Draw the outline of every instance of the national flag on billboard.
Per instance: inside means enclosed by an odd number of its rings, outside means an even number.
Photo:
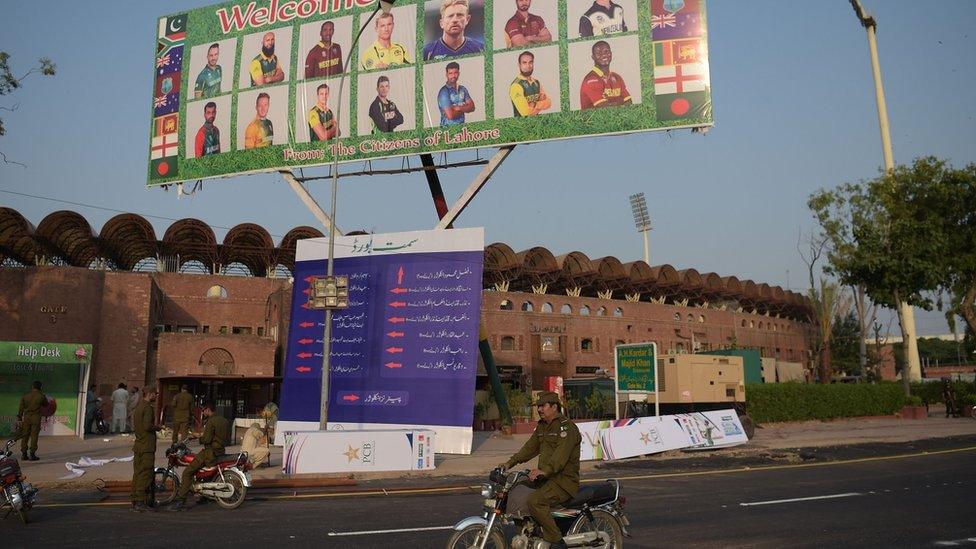
[[[185,39],[187,23],[187,14],[181,14],[160,20],[160,26],[158,36],[163,37],[168,37],[172,39],[181,41]]]
[[[177,72],[178,73],[170,73],[161,75],[157,75],[155,82],[154,96],[156,97],[174,94],[179,94],[181,81],[181,73]]]
[[[176,133],[178,129],[178,121],[179,115],[176,113],[154,119],[154,136],[160,136],[168,134]]]
[[[166,95],[158,96],[154,97],[154,117],[163,117],[163,116],[175,113],[179,110],[179,93],[171,93]]]
[[[695,38],[697,39],[675,40],[658,42],[654,42],[654,50],[655,66],[660,66],[680,64],[705,62],[707,58],[704,40]]]
[[[150,179],[161,179],[177,175],[177,155],[158,159],[152,159],[150,167]]]
[[[173,134],[167,134],[161,136],[152,138],[151,147],[151,159],[158,159],[177,155],[179,142],[177,136]]]
[[[704,91],[689,92],[665,95],[655,95],[658,121],[671,121],[683,119],[696,119],[711,118],[711,106],[709,93]]]
[[[703,91],[708,87],[708,72],[705,64],[693,63],[692,64],[670,65],[656,67],[654,72],[655,94],[660,95],[673,94],[686,92]]]
[[[701,4],[700,0],[651,0],[652,24],[652,39],[656,41],[698,37],[703,35]]]
[[[156,75],[161,76],[167,74],[177,73],[181,71],[183,59],[182,60],[184,46],[180,45],[167,48],[164,53],[156,57]]]

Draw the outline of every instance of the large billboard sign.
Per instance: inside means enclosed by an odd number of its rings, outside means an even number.
[[[389,15],[373,15],[379,0],[240,0],[162,17],[158,20],[148,184],[152,185],[331,163],[336,157],[341,162],[571,138],[712,125],[708,61],[705,0],[507,0],[399,0]]]
[[[483,228],[337,237],[335,244],[334,274],[349,277],[349,307],[332,314],[328,423],[329,430],[421,428],[436,430],[436,452],[470,453],[471,445],[475,379],[477,369],[484,240]],[[293,296],[278,432],[316,430],[319,426],[324,326],[324,311],[310,308],[308,298],[314,278],[326,275],[327,238],[298,241]]]

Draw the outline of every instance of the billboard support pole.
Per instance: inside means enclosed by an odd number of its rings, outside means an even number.
[[[420,155],[425,175],[438,218],[441,219],[448,213],[448,208],[443,190],[432,155],[428,153],[425,153]]]
[[[434,228],[436,230],[444,229],[450,227],[458,217],[488,181],[514,149],[515,145],[500,147],[496,153],[482,169],[465,191],[461,194],[455,203]]]
[[[331,217],[324,211],[307,190],[303,187],[290,170],[281,170],[279,172],[283,178],[311,212],[325,228],[328,232],[333,222]],[[340,229],[336,226],[336,230],[341,233]]]

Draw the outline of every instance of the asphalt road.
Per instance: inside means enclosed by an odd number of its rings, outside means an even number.
[[[967,448],[881,459],[775,466],[728,471],[660,474],[652,470],[610,469],[603,472],[628,477],[623,482],[632,537],[625,542],[626,547],[905,547],[976,546],[976,448]],[[224,511],[211,504],[196,506],[185,512],[135,514],[122,504],[46,504],[32,510],[33,523],[24,527],[12,516],[0,522],[0,547],[56,547],[198,546],[225,547],[231,544],[375,548],[442,548],[455,521],[480,511],[480,497],[475,493],[436,492],[427,494],[365,497],[334,496],[326,498],[257,495],[236,511]]]

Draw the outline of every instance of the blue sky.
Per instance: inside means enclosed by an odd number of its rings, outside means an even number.
[[[815,189],[876,176],[882,158],[866,37],[847,0],[790,2],[713,0],[709,3],[710,63],[715,125],[705,136],[684,131],[573,141],[519,147],[461,218],[458,226],[485,226],[488,242],[503,241],[518,250],[541,244],[559,254],[579,249],[594,259],[611,254],[625,261],[642,258],[643,248],[629,212],[628,194],[645,192],[652,220],[651,263],[667,263],[804,290],[805,268],[796,251],[797,235],[814,227],[805,200]],[[31,77],[20,92],[0,99],[0,107],[20,106],[15,112],[2,112],[8,134],[0,139],[0,151],[29,168],[0,164],[0,189],[173,219],[195,217],[219,228],[255,221],[278,238],[294,226],[318,223],[276,174],[206,181],[202,193],[178,201],[174,192],[145,188],[146,134],[151,97],[155,19],[162,15],[211,3],[191,0],[154,3],[98,0],[80,3],[8,2],[0,25],[0,49],[10,53],[15,72],[23,73],[38,56],[51,57],[58,65],[57,77]],[[965,0],[863,0],[879,23],[878,40],[896,162],[905,163],[920,155],[937,155],[959,166],[976,161],[973,91],[976,87],[973,32],[976,2]],[[349,178],[340,185],[338,224],[343,228],[386,232],[433,227],[436,219],[422,174]],[[16,208],[36,225],[49,212],[69,208],[84,214],[97,232],[113,212],[0,192],[0,205]],[[465,169],[441,174],[449,200],[461,192],[476,172]],[[941,312],[917,312],[920,334],[946,333]],[[328,202],[328,183],[317,183],[311,189],[322,204]],[[150,218],[159,237],[172,221]],[[372,166],[397,168],[400,159]]]

